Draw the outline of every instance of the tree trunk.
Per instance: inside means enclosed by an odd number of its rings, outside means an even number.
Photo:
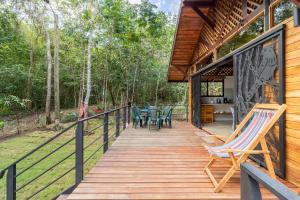
[[[116,104],[115,98],[113,94],[113,92],[110,84],[108,87],[108,89],[110,93],[111,98],[113,106],[114,108]]]
[[[58,20],[58,15],[54,13],[54,27],[55,31],[54,46],[54,88],[55,106],[55,122],[58,123],[59,123],[60,119],[60,97],[59,78],[59,39]]]
[[[81,78],[80,89],[78,97],[78,111],[80,108],[81,103],[84,101],[85,83],[85,63],[86,51],[84,47],[83,56],[83,62],[82,69]]]
[[[107,108],[107,91],[108,77],[107,78],[108,74],[108,57],[106,52],[106,62],[105,67],[104,82],[104,91],[103,89],[104,93],[104,109],[106,112]]]
[[[134,102],[135,90],[136,77],[137,75],[138,65],[136,65],[134,76],[133,84],[132,93],[131,102]]]
[[[157,79],[156,92],[155,106],[157,106],[158,98],[158,92],[160,77],[160,72],[162,71],[159,71],[158,78]]]
[[[51,107],[51,99],[52,81],[52,64],[51,47],[51,41],[50,37],[49,32],[45,29],[47,41],[46,47],[47,51],[47,62],[48,66],[47,73],[47,88],[46,105],[45,111],[46,113],[46,125],[51,124],[51,115],[50,111]]]
[[[88,51],[87,68],[87,86],[86,84],[87,90],[84,103],[85,105],[85,117],[88,117],[88,110],[89,102],[91,91],[91,56],[92,40],[92,33],[90,33],[88,43]]]
[[[33,51],[34,47],[33,43],[33,39],[31,37],[31,43],[30,47],[31,45],[30,54],[30,64],[28,72],[27,87],[26,94],[26,98],[29,99],[33,99],[31,98],[32,96],[32,71],[34,63],[34,57],[33,59],[34,53]],[[28,105],[28,109],[31,109],[32,107],[32,102],[30,101]]]

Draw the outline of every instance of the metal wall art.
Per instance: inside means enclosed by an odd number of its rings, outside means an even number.
[[[256,103],[270,103],[270,97],[265,95],[265,88],[270,86],[277,103],[278,101],[278,95],[279,85],[275,79],[275,71],[278,70],[278,65],[277,56],[275,50],[275,44],[271,44],[266,47],[262,47],[262,45],[259,45],[250,49],[247,51],[238,55],[237,58],[237,68],[238,66],[237,75],[238,82],[237,88],[238,90],[236,100],[236,104],[238,116],[238,120],[241,121],[244,117],[251,109]]]
[[[283,26],[282,29],[272,32],[264,36],[259,37],[249,46],[234,54],[234,66],[235,88],[235,116],[237,120],[238,124],[252,108],[257,103],[276,103],[280,104],[284,103],[284,82],[283,61],[284,59]],[[266,138],[269,148],[271,152],[271,156],[277,175],[284,177],[285,175],[285,144],[284,121],[284,116],[282,116],[276,126],[271,129]],[[256,155],[251,157],[260,164],[264,166],[264,157],[260,155]]]

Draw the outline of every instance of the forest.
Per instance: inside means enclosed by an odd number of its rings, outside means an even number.
[[[156,6],[145,0],[138,4],[132,4],[125,0],[62,0],[29,0],[23,1],[1,0],[0,7],[0,101],[0,127],[3,127],[7,116],[17,118],[34,113],[46,113],[42,123],[47,124],[61,121],[61,110],[68,109],[77,109],[82,102],[86,105],[85,109],[88,110],[88,105],[92,105],[102,110],[107,110],[131,102],[142,104],[149,102],[153,104],[174,103],[179,104],[185,102],[186,84],[167,83],[166,77],[172,45],[176,24],[176,17],[158,10]]]

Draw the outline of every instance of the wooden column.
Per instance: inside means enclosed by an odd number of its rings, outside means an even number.
[[[270,6],[270,0],[264,0],[264,31],[268,31],[270,28],[270,8],[269,10]]]
[[[218,58],[217,56],[218,52],[218,49],[214,49],[213,52],[213,62],[216,62]]]
[[[192,85],[191,74],[191,70],[192,66],[191,66],[188,73],[188,122],[191,123],[192,123]]]
[[[297,7],[295,7],[293,13],[294,11],[294,27],[296,27],[300,26],[300,9]]]

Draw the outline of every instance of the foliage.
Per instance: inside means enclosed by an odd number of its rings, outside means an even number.
[[[141,103],[147,102],[155,103],[156,85],[158,81],[158,102],[183,102],[186,86],[179,84],[167,84],[166,75],[175,27],[175,19],[160,11],[147,0],[143,0],[141,4],[131,4],[126,0],[111,0],[95,1],[67,0],[65,1],[50,1],[59,17],[59,25],[60,47],[59,51],[60,79],[60,90],[61,108],[72,108],[77,107],[81,99],[81,87],[86,80],[82,81],[86,75],[82,73],[84,69],[86,74],[88,34],[93,31],[92,66],[92,91],[90,100],[91,104],[107,104],[107,108],[114,107],[129,101]],[[30,100],[30,107],[32,111],[45,109],[47,77],[47,64],[45,27],[54,41],[53,18],[51,11],[44,10],[46,6],[44,1],[19,1],[7,0],[0,7],[0,74],[1,78],[0,83],[0,96],[7,96],[11,95]],[[89,7],[90,2],[95,4]]]
[[[246,29],[242,31],[236,36],[232,39],[224,44],[219,50],[218,54],[218,58],[220,58],[226,55],[232,51],[240,47],[255,38],[259,35],[263,33],[264,25],[263,16],[261,16]],[[282,0],[274,9],[274,23],[273,21],[274,26],[282,22],[287,19],[293,15],[293,9],[295,5],[288,0]]]
[[[61,119],[60,119],[62,123],[74,122],[75,121],[78,119],[78,116],[76,112],[69,112],[65,114],[61,114]]]
[[[4,130],[3,129],[5,125],[5,122],[1,120],[0,121],[0,130]]]
[[[15,111],[19,111],[26,108],[26,104],[30,101],[26,99],[21,99],[18,97],[13,95],[10,95],[6,96],[0,97],[0,107],[6,108],[6,109]]]

